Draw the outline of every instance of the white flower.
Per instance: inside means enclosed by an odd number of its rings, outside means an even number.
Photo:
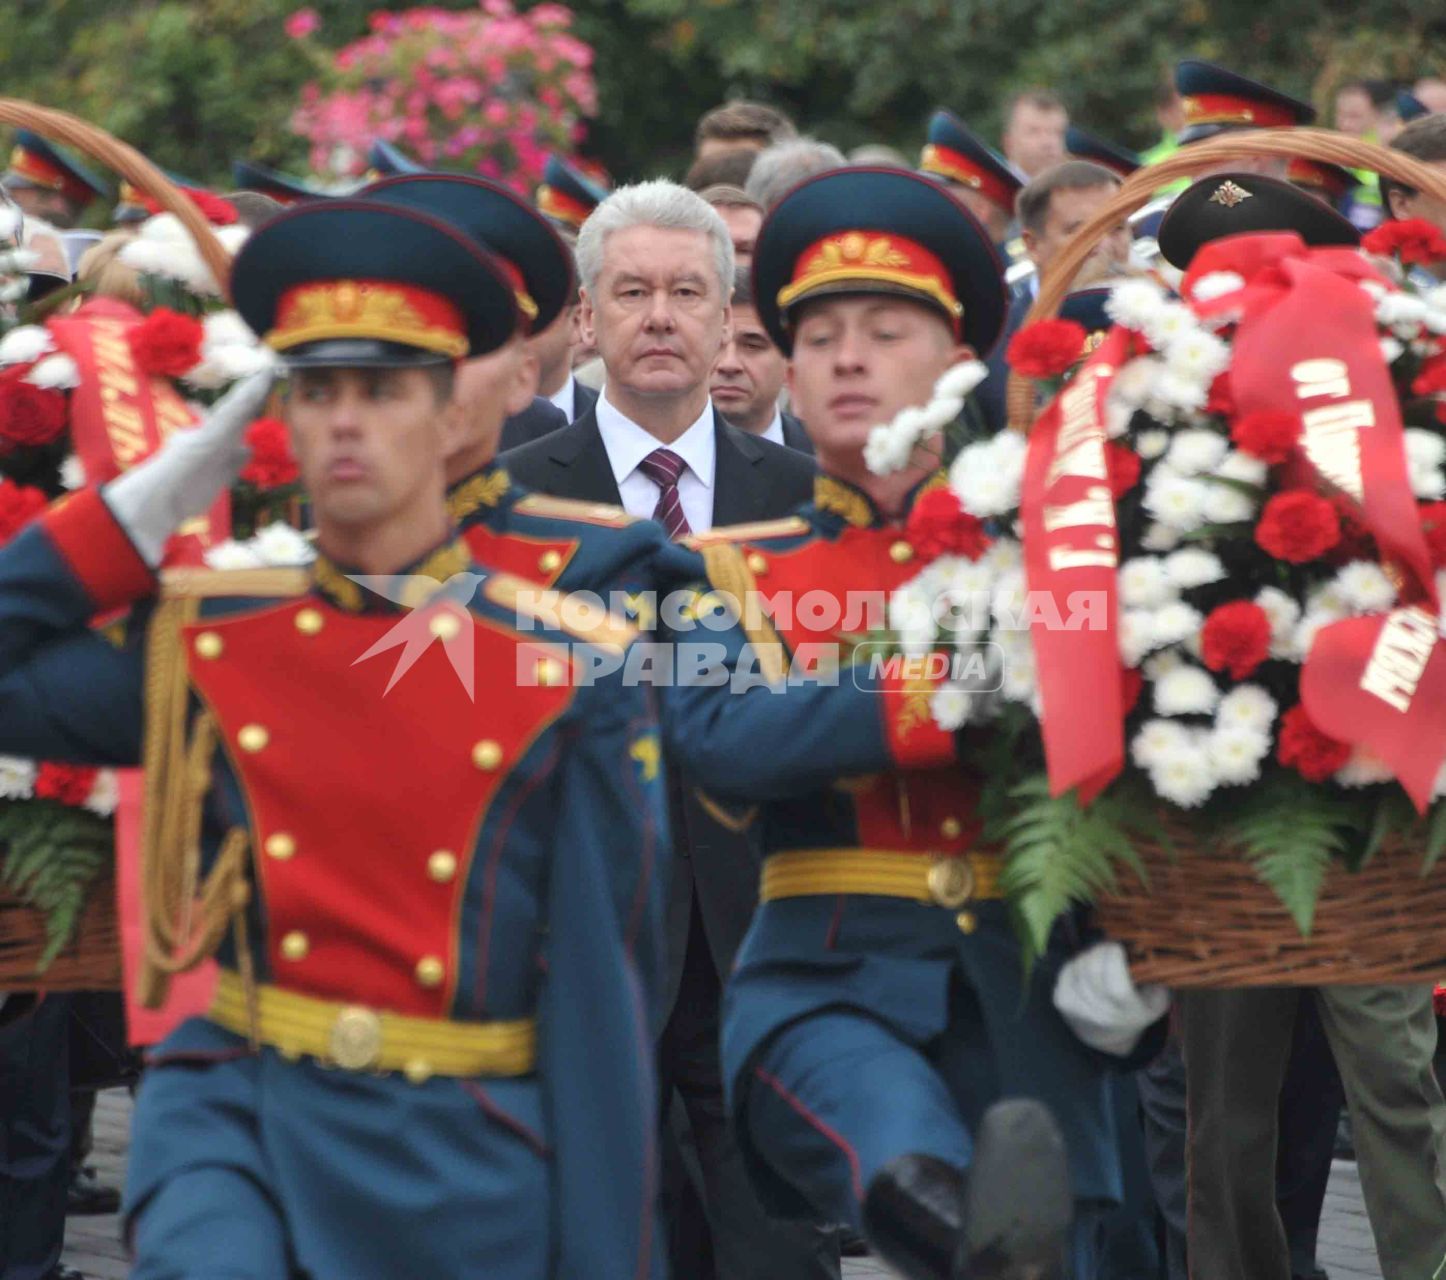
[[[968,721],[974,696],[966,690],[953,685],[945,685],[937,690],[931,695],[930,708],[933,718],[940,728],[948,732],[954,731],[960,728]]]
[[[1176,375],[1189,381],[1204,383],[1207,387],[1215,377],[1230,366],[1230,348],[1221,339],[1202,329],[1186,331],[1169,343],[1164,352],[1167,368]]]
[[[1006,631],[1022,629],[1027,625],[1027,589],[1025,575],[1021,567],[1000,571],[991,594],[991,610],[999,627]]]
[[[1185,665],[1185,659],[1179,651],[1173,648],[1159,651],[1153,654],[1144,661],[1140,669],[1147,680],[1155,682]]]
[[[236,223],[229,226],[220,227],[215,229],[215,235],[230,255],[234,258],[251,235],[251,228],[240,223]]]
[[[1376,318],[1379,323],[1391,329],[1399,338],[1408,339],[1416,336],[1425,320],[1428,309],[1427,302],[1413,295],[1403,292],[1389,292],[1378,301],[1376,308]]]
[[[90,794],[83,803],[83,807],[101,817],[111,817],[115,812],[119,799],[119,788],[115,770],[103,769],[98,772]]]
[[[309,563],[315,556],[314,548],[305,536],[292,527],[281,522],[275,522],[259,530],[252,541],[265,564],[273,566],[290,566]]]
[[[1193,476],[1212,471],[1219,465],[1228,452],[1229,444],[1225,437],[1213,431],[1201,430],[1184,430],[1174,435],[1165,459],[1165,464],[1184,476]]]
[[[1186,748],[1167,752],[1149,768],[1150,779],[1157,793],[1164,799],[1184,808],[1194,808],[1205,802],[1217,784],[1207,753],[1193,745]]]
[[[1187,379],[1167,369],[1156,379],[1152,392],[1152,396],[1146,407],[1151,415],[1162,420],[1173,420],[1179,411],[1186,413],[1196,413],[1204,408],[1208,400],[1208,388],[1205,384]]]
[[[944,429],[957,418],[964,408],[964,399],[956,397],[941,397],[936,395],[920,410],[921,422],[920,439],[925,439]]]
[[[1135,441],[1135,451],[1145,460],[1156,460],[1167,451],[1171,438],[1168,432],[1162,429],[1150,429],[1140,432]]]
[[[1408,463],[1408,477],[1414,497],[1427,501],[1436,501],[1446,495],[1446,477],[1440,468],[1424,467]]]
[[[1248,729],[1268,736],[1274,723],[1278,708],[1277,703],[1262,686],[1251,684],[1241,684],[1230,690],[1220,701],[1216,714],[1216,729]]]
[[[1166,557],[1163,564],[1171,583],[1180,590],[1187,590],[1219,581],[1225,577],[1224,565],[1214,554],[1199,548],[1184,548]]]
[[[991,570],[997,574],[1003,574],[1011,570],[1023,568],[1022,546],[1018,541],[1010,538],[999,538],[992,543],[981,558],[981,562],[990,566]]]
[[[1405,345],[1393,337],[1383,337],[1379,343],[1381,354],[1387,365],[1392,364],[1402,356],[1406,349]]]
[[[1395,603],[1397,592],[1390,579],[1378,564],[1363,560],[1356,560],[1345,565],[1337,572],[1333,584],[1347,609],[1356,614],[1384,613]]]
[[[934,397],[939,398],[950,398],[962,400],[975,390],[988,376],[988,367],[978,359],[965,361],[950,367],[937,381],[934,388]]]
[[[1167,304],[1167,296],[1163,290],[1151,282],[1144,280],[1128,280],[1114,286],[1105,306],[1106,314],[1115,322],[1130,329],[1141,331],[1154,319]]]
[[[167,212],[155,215],[145,220],[138,230],[138,238],[145,242],[189,243],[191,238],[184,225],[176,215]]]
[[[1026,438],[1020,432],[1005,430],[989,440],[968,446],[959,453],[949,470],[950,484],[966,511],[980,518],[1003,515],[1017,508],[1027,448]]]
[[[20,364],[29,363],[56,349],[53,338],[48,329],[37,325],[25,325],[13,329],[0,339],[0,365]]]
[[[264,563],[254,547],[248,542],[244,543],[231,539],[206,549],[204,556],[206,564],[210,569],[225,570],[250,569],[263,567]]]
[[[930,596],[913,581],[903,585],[890,596],[888,604],[888,620],[890,628],[897,633],[901,649],[909,656],[920,656],[930,651],[936,642],[937,626]]]
[[[1214,473],[1217,477],[1258,486],[1264,486],[1268,473],[1268,466],[1264,461],[1238,450],[1231,450],[1216,468]]]
[[[1189,729],[1175,722],[1161,719],[1154,719],[1145,722],[1131,743],[1130,752],[1133,763],[1140,768],[1149,768],[1172,751],[1189,749],[1192,742],[1192,736]]]
[[[0,240],[15,238],[20,231],[22,218],[20,209],[5,205],[0,207]]]
[[[1356,747],[1345,765],[1333,775],[1333,780],[1344,787],[1360,787],[1392,781],[1395,776],[1379,757],[1364,747]]]
[[[1197,667],[1183,664],[1161,676],[1154,686],[1154,707],[1157,713],[1164,716],[1207,714],[1213,711],[1220,698],[1219,691],[1209,673]]]
[[[1203,521],[1208,488],[1202,481],[1182,476],[1164,467],[1157,467],[1151,474],[1146,486],[1144,508],[1157,520],[1177,532],[1188,532],[1198,527]]]
[[[1109,398],[1133,409],[1141,407],[1151,398],[1154,382],[1164,367],[1164,362],[1159,357],[1147,356],[1130,360],[1120,369],[1110,387]]]
[[[1254,601],[1265,613],[1271,628],[1270,656],[1277,658],[1288,658],[1294,655],[1293,634],[1301,614],[1300,607],[1293,598],[1278,588],[1265,587],[1258,592]]]
[[[202,321],[204,332],[203,346],[216,347],[231,345],[256,345],[257,337],[236,310],[226,309],[209,314]]]
[[[1446,443],[1437,433],[1417,428],[1406,428],[1403,434],[1405,450],[1409,464],[1414,467],[1439,468],[1446,462]]]
[[[1195,281],[1190,296],[1197,302],[1202,303],[1209,302],[1244,288],[1245,281],[1239,274],[1232,271],[1216,271],[1205,274]]]
[[[1307,659],[1317,633],[1324,627],[1343,620],[1343,615],[1336,611],[1323,608],[1309,608],[1296,626],[1292,639],[1293,656],[1297,660],[1303,662]]]
[[[1212,770],[1222,784],[1243,784],[1255,781],[1259,776],[1261,762],[1269,752],[1271,739],[1267,732],[1244,726],[1218,727],[1209,735],[1207,749]]]
[[[1153,647],[1182,643],[1198,635],[1203,622],[1203,617],[1200,611],[1182,602],[1171,602],[1156,610],[1152,615]]]
[[[18,757],[0,756],[0,798],[9,799],[26,799],[32,795],[38,768],[33,761]]]
[[[48,356],[36,363],[26,375],[24,380],[38,387],[58,390],[75,388],[80,385],[80,371],[75,361],[68,355],[63,353]]]
[[[1118,614],[1117,639],[1123,664],[1130,668],[1137,667],[1155,645],[1154,616],[1148,609],[1122,609]]]
[[[1229,485],[1210,483],[1207,476],[1207,490],[1203,513],[1206,521],[1213,524],[1234,524],[1251,520],[1255,513],[1256,503],[1250,496]]]
[[[1200,328],[1197,318],[1184,304],[1177,302],[1165,302],[1148,318],[1143,326],[1144,334],[1152,346],[1163,351],[1173,342],[1187,334],[1197,332]]]
[[[996,638],[1002,659],[1002,675],[1001,694],[1008,702],[1030,702],[1037,692],[1037,672],[1035,654],[1028,630],[999,632]]]
[[[877,475],[890,475],[906,467],[912,454],[915,442],[914,438],[897,431],[892,423],[873,427],[866,440],[863,452],[864,462],[869,471]]]
[[[1167,573],[1164,563],[1158,557],[1135,557],[1123,563],[1118,570],[1118,596],[1121,607],[1130,608],[1154,608],[1176,597],[1178,593]]]
[[[1151,523],[1141,538],[1140,545],[1143,550],[1156,553],[1169,552],[1179,545],[1180,537],[1178,532],[1161,523]]]
[[[71,453],[62,461],[59,471],[59,477],[62,487],[69,491],[75,491],[83,488],[88,484],[84,466],[77,455]]]

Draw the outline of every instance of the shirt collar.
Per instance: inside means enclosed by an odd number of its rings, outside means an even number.
[[[780,444],[786,443],[783,427],[781,410],[776,407],[775,412],[771,421],[761,434],[764,439]]]
[[[574,419],[576,403],[576,383],[574,375],[569,371],[565,383],[558,391],[547,397],[550,402],[564,413],[570,422]]]
[[[716,459],[713,411],[710,400],[705,402],[701,415],[678,438],[666,446],[612,405],[604,387],[596,406],[597,420],[616,483],[620,485],[635,471],[642,460],[659,447],[666,447],[681,457],[696,479],[707,489],[712,489]]]

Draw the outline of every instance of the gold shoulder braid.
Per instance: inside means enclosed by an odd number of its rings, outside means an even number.
[[[854,489],[826,475],[820,475],[815,478],[813,502],[816,508],[822,511],[829,511],[841,516],[851,526],[868,529],[874,522],[873,511],[867,499]]]
[[[770,684],[781,681],[788,675],[782,640],[761,607],[756,579],[739,548],[729,543],[713,543],[701,548],[708,579],[713,588],[734,597],[745,634],[755,650],[760,669]]]
[[[466,479],[450,492],[447,498],[448,511],[453,521],[459,523],[481,508],[496,508],[511,486],[511,478],[504,468],[489,468]]]

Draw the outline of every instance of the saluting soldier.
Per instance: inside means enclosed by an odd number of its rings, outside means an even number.
[[[284,408],[316,520],[317,557],[309,569],[187,573],[167,582],[119,649],[88,630],[91,616],[149,595],[166,534],[208,504],[245,458],[239,439],[266,390],[250,384],[100,494],[82,492],[0,553],[0,749],[52,759],[133,765],[145,747],[148,793],[143,849],[149,992],[219,943],[220,983],[209,1013],[184,1023],[156,1049],[136,1109],[125,1205],[137,1276],[336,1277],[635,1277],[655,1274],[651,1023],[658,992],[656,882],[665,846],[654,729],[643,692],[593,668],[628,645],[631,629],[596,610],[565,630],[532,585],[478,564],[455,533],[446,510],[442,460],[455,429],[453,363],[504,344],[518,324],[513,282],[489,255],[452,226],[410,209],[339,200],[288,211],[257,231],[235,263],[236,307],[283,359],[290,374]]]

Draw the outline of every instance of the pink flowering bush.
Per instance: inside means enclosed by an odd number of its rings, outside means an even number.
[[[311,167],[340,179],[364,173],[368,145],[377,137],[393,142],[424,165],[468,171],[499,179],[528,195],[540,180],[549,151],[571,151],[585,135],[584,119],[597,113],[592,48],[571,34],[572,11],[560,4],[545,3],[519,14],[508,0],[484,0],[477,10],[456,12],[430,7],[371,14],[371,34],[338,50],[319,78],[304,87],[292,126],[311,142]],[[304,39],[316,28],[305,18],[286,27],[293,38]]]

